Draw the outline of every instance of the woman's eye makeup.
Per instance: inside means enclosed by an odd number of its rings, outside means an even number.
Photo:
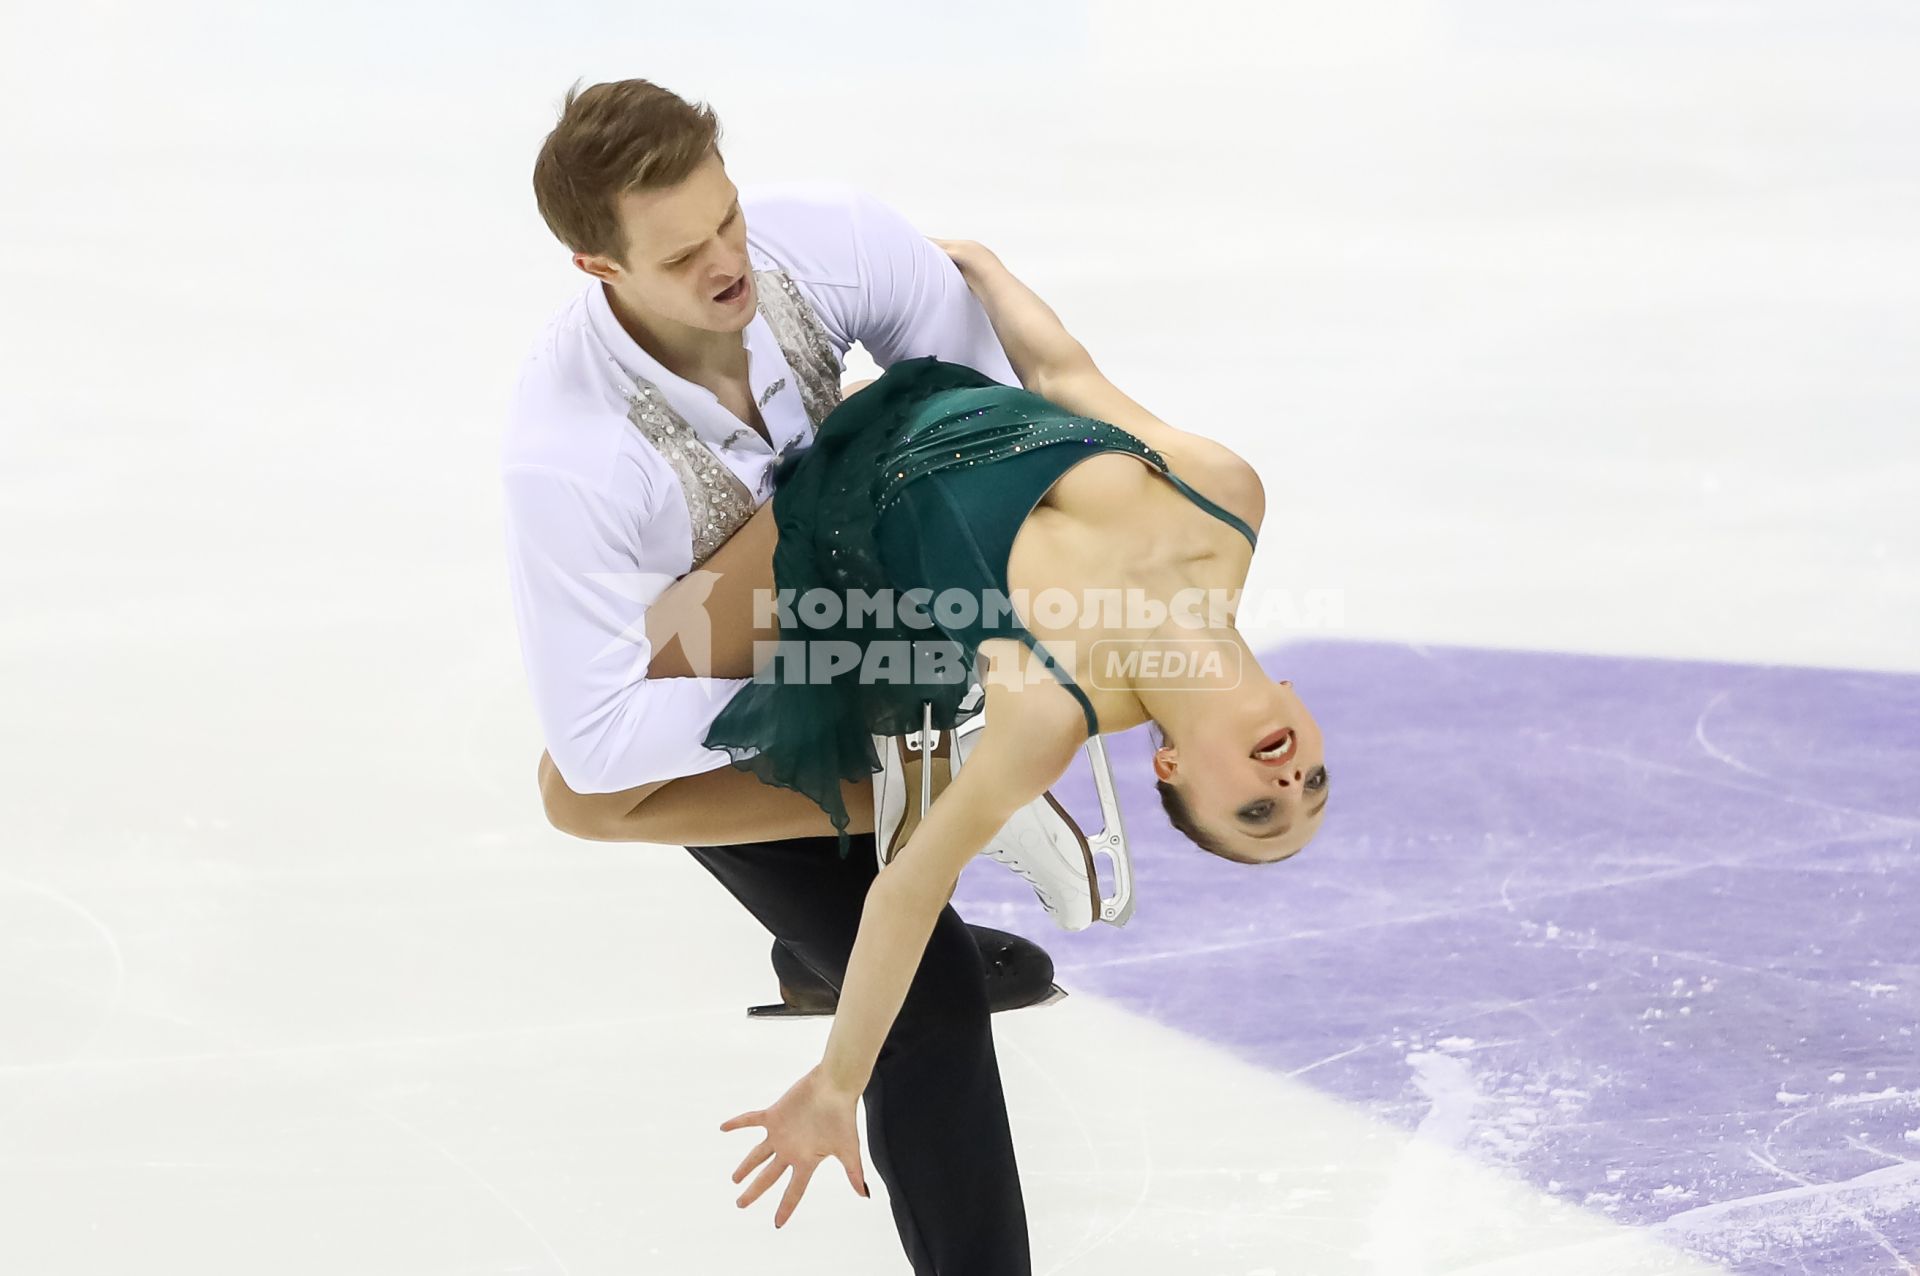
[[[1272,810],[1272,803],[1268,801],[1261,801],[1243,809],[1240,813],[1241,818],[1250,822],[1257,822],[1265,820]]]
[[[1308,791],[1315,792],[1325,788],[1328,782],[1327,772],[1324,766],[1317,766],[1307,775],[1305,787]]]

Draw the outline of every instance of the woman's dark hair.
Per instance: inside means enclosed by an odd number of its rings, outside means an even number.
[[[1226,848],[1217,836],[1200,825],[1195,819],[1180,787],[1165,779],[1156,779],[1156,790],[1168,819],[1174,828],[1202,849],[1218,857],[1241,864],[1262,864],[1267,862],[1248,859]],[[1149,724],[1157,748],[1171,743],[1164,731],[1156,721]]]

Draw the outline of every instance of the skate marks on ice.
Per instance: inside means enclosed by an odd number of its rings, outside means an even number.
[[[1528,1269],[1543,1252],[1556,1256],[1551,1270],[1571,1276],[1699,1276],[1724,1270],[1594,1211],[1544,1193],[1509,1172],[1481,1163],[1463,1144],[1474,1099],[1457,1060],[1434,1053],[1424,1067],[1435,1115],[1411,1134],[1305,1084],[1251,1064],[1101,998],[1077,996],[1041,1014],[1006,1015],[996,1021],[996,1037],[1018,1132],[1037,1274],[1182,1270],[1231,1276],[1307,1271],[1323,1276],[1413,1276]]]
[[[1293,679],[1327,731],[1333,802],[1325,832],[1296,859],[1267,871],[1219,864],[1170,833],[1149,785],[1144,732],[1111,742],[1136,851],[1140,912],[1123,932],[1049,937],[1064,986],[1108,999],[1322,1092],[1560,1199],[1739,1270],[1904,1275],[1920,1249],[1912,1165],[1920,1156],[1920,978],[1910,934],[1920,907],[1920,798],[1908,779],[1920,766],[1920,678],[1906,675],[1387,644],[1302,643],[1262,657],[1270,672]],[[1027,907],[1007,885],[971,869],[960,898],[974,918],[1019,929]],[[1407,1184],[1388,1180],[1387,1213]]]

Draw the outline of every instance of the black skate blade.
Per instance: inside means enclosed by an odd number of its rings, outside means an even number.
[[[787,1019],[832,1017],[833,1009],[796,1006],[784,1002],[747,1007],[748,1018],[767,1019]],[[996,1013],[1007,1010],[1045,1007],[1053,1005],[1067,997],[1068,993],[1057,984],[1051,984],[1047,993],[1040,998],[1019,1006],[1002,1007]]]
[[[810,1018],[832,1017],[833,1012],[832,1008],[820,1009],[805,1007],[797,1007],[783,1002],[747,1007],[748,1018],[773,1019]]]

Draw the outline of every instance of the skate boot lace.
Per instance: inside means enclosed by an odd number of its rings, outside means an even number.
[[[1049,912],[1056,911],[1054,904],[1033,872],[1016,858],[1013,853],[997,847],[990,847],[985,852],[989,857],[1007,867],[1028,882],[1039,900]]]

